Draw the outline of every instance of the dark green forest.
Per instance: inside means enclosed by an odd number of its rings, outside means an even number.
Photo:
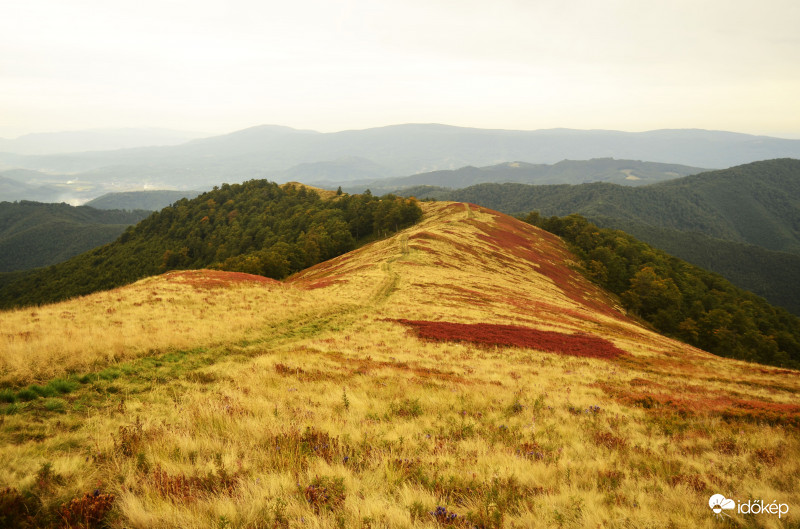
[[[63,263],[29,272],[6,282],[0,281],[0,306],[5,308],[51,302],[131,283],[139,279],[174,269],[216,268],[257,274],[279,279],[320,262],[354,249],[357,245],[373,238],[384,236],[412,224],[421,218],[422,212],[415,200],[388,195],[379,198],[367,193],[360,195],[343,194],[324,201],[318,193],[301,186],[281,186],[265,180],[252,180],[241,184],[225,184],[191,200],[183,199],[128,228],[113,242],[75,257]]]
[[[717,355],[785,367],[800,368],[800,318],[781,308],[769,305],[764,299],[736,287],[719,275],[702,269],[654,248],[621,231],[598,227],[579,215],[546,218],[533,211],[522,220],[562,237],[580,259],[584,274],[598,285],[619,296],[625,308],[653,326],[658,332],[681,340]]]
[[[23,270],[54,264],[114,240],[129,226],[142,220],[152,212],[146,211],[105,211],[85,206],[74,207],[65,203],[42,203],[30,201],[0,202],[0,272]]]
[[[800,254],[773,251],[754,245],[713,238],[700,233],[662,228],[634,222],[628,222],[600,217],[591,219],[597,226],[621,230],[671,255],[684,259],[701,268],[719,273],[738,287],[755,293],[767,299],[770,303],[787,309],[796,315],[800,315]]]

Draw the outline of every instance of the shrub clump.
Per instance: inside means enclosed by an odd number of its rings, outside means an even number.
[[[70,529],[90,529],[102,527],[103,521],[107,513],[112,509],[115,498],[113,494],[101,494],[99,490],[95,490],[92,494],[87,493],[82,497],[76,498],[65,504],[59,510],[59,515],[62,521],[63,527]]]
[[[243,474],[238,471],[230,475],[224,468],[220,468],[216,474],[210,472],[205,476],[196,475],[190,476],[183,474],[170,475],[157,466],[152,472],[152,485],[161,496],[174,502],[191,503],[198,500],[202,495],[233,494],[238,486]]]
[[[36,506],[32,504],[31,499],[24,496],[16,489],[11,488],[0,489],[0,527],[4,527],[24,529],[37,527],[36,521],[32,515],[36,510]]]
[[[344,482],[343,478],[319,477],[314,478],[310,484],[303,490],[303,494],[306,499],[313,509],[318,514],[324,510],[336,510],[343,504],[346,497]]]
[[[423,412],[422,407],[418,399],[403,399],[398,402],[392,402],[390,405],[390,414],[400,417],[410,417],[415,418],[421,416]]]

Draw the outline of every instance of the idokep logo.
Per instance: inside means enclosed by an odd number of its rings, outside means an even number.
[[[711,496],[709,500],[709,506],[712,510],[716,516],[721,518],[724,516],[730,517],[728,514],[723,512],[723,510],[729,510],[734,509],[736,505],[734,500],[725,498],[722,494],[716,494]]]
[[[726,510],[733,510],[740,514],[777,514],[780,519],[783,515],[789,513],[789,508],[788,504],[778,504],[776,500],[769,504],[764,504],[762,500],[752,500],[745,503],[736,504],[734,500],[726,498],[720,494],[715,494],[709,498],[709,505],[715,516],[722,518],[723,516],[731,518],[730,515],[724,512]]]

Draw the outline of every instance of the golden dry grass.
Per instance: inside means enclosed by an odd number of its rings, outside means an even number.
[[[614,301],[577,275],[566,272],[570,257],[558,239],[488,211],[461,204],[427,204],[423,222],[399,234],[303,272],[282,284],[237,282],[222,288],[197,288],[198,276],[160,276],[123,288],[33,310],[1,313],[3,378],[8,382],[43,382],[74,372],[87,375],[76,388],[64,394],[5,404],[0,419],[0,485],[31,493],[45,513],[92,489],[115,494],[114,507],[106,520],[111,527],[448,527],[430,515],[440,506],[470,523],[451,527],[721,527],[707,504],[711,494],[789,504],[789,515],[732,516],[731,527],[793,527],[800,523],[798,373],[719,358],[654,334],[607,305]],[[574,357],[522,348],[422,341],[398,319],[516,325],[568,334],[582,332],[608,340],[627,353],[616,360]],[[493,228],[512,226],[534,254],[526,253]],[[42,479],[44,462],[53,467]]]
[[[197,282],[184,273],[172,273],[157,277],[144,279],[132,285],[60,303],[0,313],[0,381],[16,383],[46,380],[72,372],[80,372],[152,353],[237,342],[255,337],[263,336],[264,330],[301,317],[315,307],[314,299],[297,289],[272,282],[241,281],[219,286]]]
[[[336,196],[336,192],[297,182],[292,181],[284,184],[280,187],[286,187],[291,186],[298,187],[302,187],[315,192],[320,195],[321,198],[326,199],[331,199]]]

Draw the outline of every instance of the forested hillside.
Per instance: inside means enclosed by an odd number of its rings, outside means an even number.
[[[50,302],[130,283],[141,278],[174,269],[193,269],[213,267],[280,278],[355,248],[358,241],[391,233],[418,220],[422,213],[415,200],[389,196],[378,198],[371,195],[342,195],[324,201],[318,193],[301,186],[281,186],[264,180],[253,180],[243,184],[223,185],[192,200],[183,199],[129,228],[114,242],[75,257],[61,264],[30,272],[0,289],[0,306],[5,307]]]
[[[88,202],[85,205],[99,209],[118,209],[131,210],[138,209],[150,211],[157,211],[183,198],[191,199],[200,194],[200,191],[152,190],[144,190],[140,191],[132,191],[107,193]]]
[[[62,203],[58,204],[21,201],[17,202],[0,202],[0,272],[30,269],[54,264],[114,240],[129,226],[138,222],[149,215],[150,211],[104,211],[85,206],[75,207]]]
[[[762,296],[772,304],[786,308],[795,314],[800,316],[800,254],[771,251],[759,246],[714,238],[700,233],[662,228],[641,223],[598,217],[592,219],[598,226],[621,230],[657,248],[700,267],[720,274],[737,286]]]
[[[771,306],[763,299],[736,287],[719,275],[708,272],[656,249],[621,231],[599,228],[578,215],[544,218],[534,211],[523,220],[562,237],[579,257],[585,274],[602,287],[618,295],[626,309],[641,317],[661,333],[722,356],[787,367],[800,368],[800,319],[783,309]]]

